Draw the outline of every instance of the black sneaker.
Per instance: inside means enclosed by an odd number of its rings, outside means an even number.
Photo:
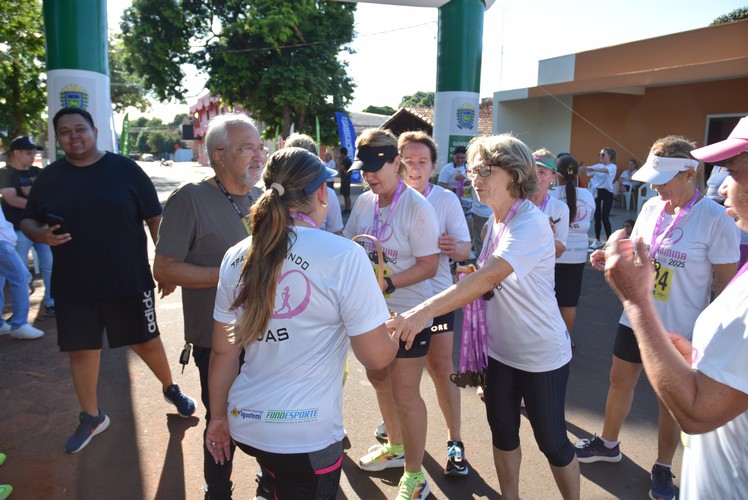
[[[618,462],[622,459],[622,455],[620,451],[620,443],[618,443],[612,448],[608,448],[599,436],[594,436],[592,440],[584,439],[580,440],[575,447],[575,451],[579,462],[584,463],[592,463],[601,461],[608,462]]]
[[[90,415],[82,411],[79,416],[79,424],[73,435],[69,439],[65,445],[65,451],[68,453],[76,453],[86,447],[94,436],[106,430],[110,424],[110,420],[100,408],[97,416]]]
[[[187,418],[193,414],[196,408],[194,400],[188,396],[184,395],[177,384],[171,384],[164,392],[164,398],[175,406],[180,416],[184,418]]]
[[[447,445],[448,453],[447,463],[444,471],[445,475],[456,476],[464,476],[468,474],[469,468],[466,459],[465,461],[464,444],[460,441],[448,441]]]
[[[56,315],[56,311],[55,306],[49,306],[45,307],[45,312],[47,315],[54,316]]]
[[[652,486],[649,492],[649,498],[652,500],[673,500],[675,497],[675,490],[673,482],[674,476],[670,468],[655,464],[652,469],[651,475],[652,481]]]

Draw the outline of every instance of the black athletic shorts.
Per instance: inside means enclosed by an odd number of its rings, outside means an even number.
[[[633,363],[642,363],[641,356],[637,341],[634,333],[632,329],[619,323],[615,340],[613,354],[620,359]]]
[[[572,264],[560,263],[555,264],[555,290],[558,307],[577,307],[581,292],[583,275],[585,263]]]
[[[400,340],[399,349],[395,358],[419,358],[424,357],[427,355],[430,343],[432,333],[431,331],[431,327],[428,327],[418,333],[412,345],[410,350],[406,350],[405,347],[406,343]]]
[[[454,310],[448,313],[437,317],[433,319],[433,324],[429,329],[433,335],[449,332],[454,332]]]
[[[58,334],[58,344],[62,352],[101,349],[103,344],[103,334],[106,333],[109,347],[114,348],[147,342],[159,336],[155,312],[155,295],[153,289],[139,294],[117,298],[101,300],[67,300],[56,297],[56,319]]]

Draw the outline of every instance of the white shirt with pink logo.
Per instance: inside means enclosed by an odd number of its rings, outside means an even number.
[[[655,307],[667,330],[690,339],[696,318],[709,304],[711,297],[712,265],[737,263],[739,258],[739,234],[734,220],[726,215],[724,208],[708,198],[704,197],[696,203],[662,244],[656,258],[658,265],[653,293]],[[648,249],[651,243],[653,232],[665,203],[659,196],[649,200],[643,207],[632,232],[632,241],[642,237]],[[661,227],[664,232],[673,220],[673,215],[666,215]],[[632,327],[624,312],[619,320],[622,325]]]
[[[342,411],[342,380],[351,336],[356,336],[373,330],[389,318],[389,313],[366,254],[356,243],[322,230],[297,227],[295,240],[282,267],[276,292],[274,314],[263,337],[246,348],[245,361],[229,392],[228,409],[230,431],[233,439],[265,451],[276,453],[306,453],[322,449],[344,438]],[[232,309],[246,252],[250,246],[251,236],[229,249],[222,261],[213,317],[217,322],[233,324],[241,312]]]
[[[556,263],[571,264],[585,263],[587,259],[589,245],[588,234],[591,222],[596,208],[594,198],[588,189],[576,188],[577,202],[577,209],[575,220],[570,222],[566,244],[566,248],[563,254],[557,258]],[[567,204],[565,186],[560,186],[550,191],[551,195],[556,197],[565,204]]]
[[[394,275],[416,264],[416,258],[440,253],[438,245],[439,223],[433,207],[422,195],[412,188],[406,187],[402,193],[392,214],[392,204],[379,210],[379,231],[373,231],[374,214],[376,195],[369,190],[358,197],[343,232],[346,239],[361,234],[371,234],[378,232],[383,249],[385,265],[385,276]],[[406,287],[398,288],[387,300],[387,304],[394,312],[401,313],[417,305],[433,295],[431,281],[428,279]],[[366,244],[370,259],[376,259],[376,253],[372,244],[367,239]]]

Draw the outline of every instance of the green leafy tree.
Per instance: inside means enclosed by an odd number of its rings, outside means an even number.
[[[16,136],[21,135],[40,136],[44,130],[42,115],[46,108],[45,59],[45,47],[43,23],[40,0],[21,2],[17,1],[5,2],[0,10],[0,111],[0,133],[6,144]]]
[[[142,112],[146,111],[151,108],[147,98],[147,92],[141,79],[135,74],[127,70],[123,59],[124,53],[124,46],[122,41],[121,34],[110,34],[109,39],[108,52],[110,76],[111,101],[114,111],[118,113],[124,113],[128,107],[133,107]]]
[[[147,144],[151,153],[161,155],[169,154],[174,152],[174,144],[179,143],[179,139],[176,135],[163,131],[155,131],[148,134]]]
[[[419,91],[415,93],[415,94],[403,97],[400,104],[400,108],[407,107],[434,107],[435,92],[429,92]]]
[[[727,14],[718,17],[709,25],[712,26],[732,22],[748,18],[748,6],[733,10]]]
[[[142,75],[147,88],[163,100],[170,98],[185,99],[185,90],[181,84],[184,77],[183,64],[191,63],[208,75],[207,88],[230,104],[241,105],[268,126],[266,134],[273,134],[277,126],[286,137],[293,123],[296,131],[315,135],[315,116],[320,119],[322,142],[337,142],[334,112],[344,109],[352,98],[354,85],[338,55],[341,50],[347,50],[353,36],[355,4],[333,1],[297,0],[217,0],[210,2],[195,0],[135,0],[123,16],[121,24],[127,54],[125,59],[129,70]],[[198,41],[203,45],[189,45],[190,40]]]
[[[377,106],[371,105],[362,110],[363,112],[379,114],[386,115],[391,115],[395,114],[397,110],[396,110],[389,106]]]

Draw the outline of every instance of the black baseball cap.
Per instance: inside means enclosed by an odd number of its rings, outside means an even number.
[[[10,150],[43,150],[44,148],[35,144],[29,137],[25,136],[19,136],[12,140],[10,146]]]
[[[398,152],[396,146],[374,146],[362,145],[356,151],[354,162],[348,171],[358,170],[362,170],[366,172],[376,172],[380,170],[385,163],[393,161],[398,156]]]

